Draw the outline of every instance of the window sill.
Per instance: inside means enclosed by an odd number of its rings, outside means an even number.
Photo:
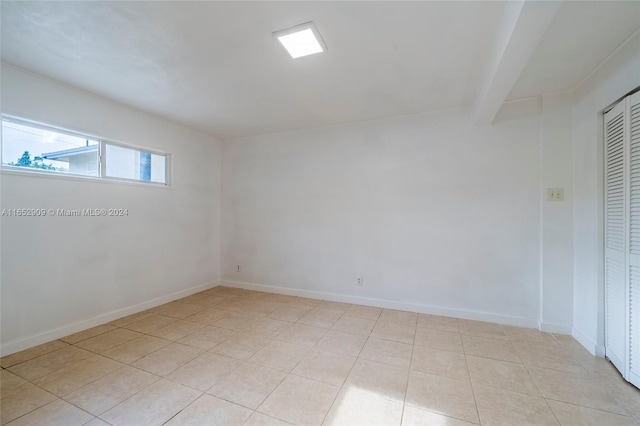
[[[25,170],[17,167],[5,166],[0,167],[0,174],[5,175],[11,175],[35,178],[82,181],[96,183],[119,184],[129,185],[152,188],[173,190],[175,187],[166,184],[145,182],[125,179],[96,177],[70,174],[62,174],[33,170]]]

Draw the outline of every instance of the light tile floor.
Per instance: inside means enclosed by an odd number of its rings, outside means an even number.
[[[235,289],[218,287],[0,359],[1,424],[18,425],[267,425],[527,425],[640,425],[640,391],[625,383],[607,360],[593,357],[571,337],[495,324]]]

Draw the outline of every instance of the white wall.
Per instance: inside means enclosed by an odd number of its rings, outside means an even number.
[[[158,118],[26,73],[4,64],[1,70],[2,112],[125,143],[172,153],[172,189],[131,184],[1,173],[1,208],[128,208],[129,217],[93,218],[87,217],[1,218],[2,274],[1,294],[2,352],[8,353],[70,333],[144,307],[159,303],[216,282],[219,278],[220,208],[220,143],[213,138]]]
[[[574,142],[573,151],[575,189],[574,194],[574,326],[573,335],[593,353],[604,354],[604,297],[603,274],[603,214],[602,210],[603,198],[602,110],[640,85],[640,32],[638,32],[574,92],[573,131]]]
[[[516,104],[503,107],[502,118],[495,126],[473,127],[468,111],[453,111],[237,139],[223,146],[223,279],[248,288],[279,287],[279,291],[363,302],[537,327],[540,316],[542,220],[541,212],[543,163],[539,111],[520,113]],[[559,295],[571,303],[571,263],[545,277],[562,286]],[[564,130],[549,120],[548,147],[555,140],[562,140],[561,152],[571,143],[568,115]],[[550,237],[544,243],[552,249],[571,253],[571,217],[566,232],[557,242]],[[566,187],[570,198],[572,180],[561,173],[544,181]],[[568,328],[567,315],[550,310],[550,322]],[[545,207],[546,229],[554,229],[554,207]],[[356,287],[356,275],[364,274],[364,287]],[[544,158],[544,168],[559,167],[550,159]],[[559,223],[565,224],[568,217],[563,207]]]
[[[540,321],[542,330],[570,334],[573,317],[573,183],[572,150],[572,94],[567,92],[542,96],[541,125],[541,252],[542,263],[540,276],[541,282],[541,302]],[[547,190],[550,188],[562,188],[564,192],[564,201],[548,201]]]

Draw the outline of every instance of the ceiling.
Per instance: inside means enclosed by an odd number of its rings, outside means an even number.
[[[543,36],[529,61],[509,95],[509,99],[516,99],[575,88],[581,81],[613,52],[623,41],[640,28],[640,1],[565,1]]]
[[[492,51],[494,38],[505,5],[504,1],[438,2],[178,2],[26,2],[2,1],[1,6],[1,57],[2,61],[218,136],[235,137],[468,106],[473,104]],[[573,88],[640,25],[640,2],[606,2],[564,2],[508,97],[512,99]],[[271,32],[314,20],[329,50],[325,53],[292,60],[272,36]]]

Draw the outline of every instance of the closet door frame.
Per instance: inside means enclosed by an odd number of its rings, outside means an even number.
[[[604,168],[604,253],[604,285],[605,351],[605,355],[626,378],[628,374],[628,330],[629,316],[627,311],[628,307],[629,269],[629,175],[629,143],[627,135],[627,106],[625,98],[603,114]],[[621,250],[609,249],[609,218],[608,211],[609,193],[608,186],[609,155],[608,123],[607,119],[609,114],[614,116],[622,113],[622,157],[623,204],[622,213],[622,245]],[[611,312],[611,300],[610,283],[611,276],[609,258],[622,263],[621,268],[623,272],[622,286],[623,292],[622,296],[625,302],[621,308],[625,312]],[[621,324],[613,324],[623,327],[621,338],[610,332],[610,319],[617,315],[624,317]],[[615,345],[609,344],[612,338],[619,344],[624,347],[614,349]],[[618,349],[620,353],[616,353]]]
[[[603,243],[604,333],[605,356],[612,362],[626,380],[640,388],[640,91],[636,90],[626,96],[612,107],[604,111],[602,118],[603,154],[603,209]],[[624,276],[619,276],[622,269]]]
[[[631,214],[636,212],[636,216],[640,216],[640,204],[634,209],[631,203],[632,180],[631,175],[632,167],[631,162],[632,158],[632,143],[640,146],[640,91],[626,97],[624,101],[626,118],[625,135],[629,151],[629,176],[628,192],[629,216],[628,225],[629,235],[628,265],[629,273],[627,278],[626,311],[627,326],[626,333],[627,353],[626,372],[622,375],[631,383],[640,388],[640,299],[640,284],[640,275],[635,282],[631,280],[631,270],[633,266],[640,271],[640,253],[631,254],[632,230]],[[640,149],[636,162],[640,173]],[[640,192],[640,176],[637,180],[637,192]],[[632,121],[634,109],[636,113],[637,123]],[[635,132],[636,139],[632,141],[632,136]],[[637,335],[634,341],[633,331]],[[635,232],[640,234],[640,229]],[[640,240],[640,235],[635,237]]]

